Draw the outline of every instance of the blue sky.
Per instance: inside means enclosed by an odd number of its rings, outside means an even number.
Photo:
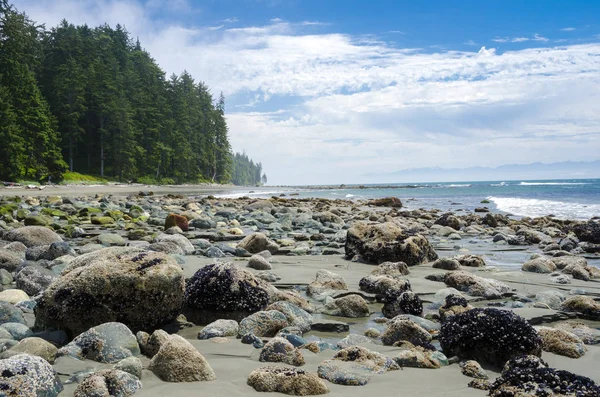
[[[38,22],[53,26],[63,18],[77,24],[123,23],[168,73],[178,73],[185,69],[209,85],[214,93],[225,92],[231,140],[235,150],[242,150],[263,163],[271,184],[345,183],[394,182],[385,176],[400,169],[438,166],[447,168],[558,161],[590,161],[600,158],[600,1],[406,1],[206,0],[16,0],[14,4]]]

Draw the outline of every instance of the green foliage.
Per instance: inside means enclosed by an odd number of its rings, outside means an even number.
[[[254,185],[259,185],[262,181],[266,182],[267,178],[262,172],[262,163],[255,163],[244,153],[236,153],[233,157],[232,161],[233,163],[233,167],[232,182],[236,185],[243,185],[247,186]]]
[[[45,31],[9,5],[6,0],[0,0],[0,143],[0,179],[12,180],[25,179],[59,182],[67,169],[66,180],[72,182],[96,182],[78,172],[117,180],[159,183],[208,182],[246,184],[261,183],[261,166],[252,162],[246,155],[232,155],[225,115],[225,101],[222,93],[216,103],[208,87],[185,71],[166,80],[164,72],[138,42],[133,43],[128,32],[120,24],[113,28],[107,25],[94,28],[73,25],[64,20],[49,31]]]
[[[97,176],[82,174],[75,172],[65,172],[63,175],[63,183],[76,183],[99,184],[103,184],[108,182],[108,179],[99,177]]]

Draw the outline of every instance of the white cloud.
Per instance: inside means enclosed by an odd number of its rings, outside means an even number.
[[[431,53],[409,48],[397,48],[375,37],[357,37],[341,33],[301,34],[303,24],[274,20],[269,25],[222,29],[208,33],[205,27],[192,28],[154,23],[147,10],[134,0],[53,0],[18,0],[17,4],[37,20],[54,25],[64,17],[75,23],[124,23],[169,74],[187,69],[199,80],[205,81],[215,93],[223,90],[228,100],[228,121],[233,147],[262,162],[271,183],[346,183],[383,182],[362,175],[426,166],[459,167],[476,165],[495,166],[502,164],[597,159],[600,148],[600,43],[549,48],[529,48],[501,53],[492,48],[481,47],[479,51],[440,51]],[[549,40],[537,34],[528,40],[529,46]],[[505,43],[521,38],[497,37],[494,41]]]
[[[239,22],[239,19],[236,17],[232,17],[234,18],[228,18],[221,21],[222,22],[230,24],[228,23],[234,23]]]
[[[478,44],[472,40],[468,40],[468,41],[464,43],[465,45],[472,46],[477,46]]]
[[[491,40],[495,42],[504,43],[510,41],[510,39],[509,38],[505,38],[497,37]]]
[[[568,27],[560,29],[560,31],[571,32],[571,31],[575,31],[577,29],[573,27]]]
[[[518,38],[514,38],[510,41],[513,42],[524,42],[529,41],[529,38],[523,37],[516,37]]]

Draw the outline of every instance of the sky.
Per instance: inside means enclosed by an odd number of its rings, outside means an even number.
[[[270,185],[403,182],[389,179],[398,170],[425,167],[459,168],[476,166],[489,167],[537,162],[592,161],[600,157],[600,1],[508,0],[501,1],[471,0],[404,1],[306,0],[15,0],[12,4],[38,22],[54,27],[64,18],[75,24],[123,24],[169,75],[187,70],[195,79],[207,83],[216,98],[223,91],[231,143],[235,151],[243,151],[262,164]]]

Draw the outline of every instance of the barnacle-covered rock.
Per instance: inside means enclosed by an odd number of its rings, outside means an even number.
[[[357,222],[348,230],[346,240],[345,248],[346,258],[351,259],[357,254],[364,262],[378,264],[388,261],[396,262],[400,261],[405,262],[408,266],[412,266],[437,259],[437,255],[428,240],[423,235],[410,232],[401,228],[397,225],[391,222],[382,223],[371,225],[361,222]]]
[[[290,395],[303,396],[327,394],[329,391],[324,381],[320,379],[316,374],[307,372],[300,369],[287,367],[261,367],[251,372],[246,383],[259,392],[276,392]]]
[[[43,358],[26,354],[20,354],[0,361],[0,390],[4,396],[25,396],[56,397],[63,389],[62,384],[56,372],[50,364]]]
[[[270,300],[270,295],[274,293],[275,288],[263,281],[257,278],[249,271],[231,263],[212,264],[199,269],[187,283],[185,294],[185,314],[187,319],[197,324],[207,324],[218,319],[232,319],[239,321],[251,314],[266,308]]]
[[[287,340],[281,337],[276,337],[267,342],[259,355],[259,361],[264,362],[281,362],[289,365],[300,366],[305,364],[304,358],[300,350],[296,348]]]
[[[184,278],[182,270],[172,257],[160,252],[145,252],[127,247],[108,248],[82,255],[71,262],[60,277],[44,291],[35,309],[37,329],[45,329],[54,327],[65,330],[72,338],[96,325],[111,322],[121,322],[134,331],[141,330],[152,330],[172,321],[180,314],[184,296]]]
[[[527,321],[510,311],[488,308],[476,308],[463,313],[452,316],[443,323],[440,333],[440,341],[442,349],[447,356],[458,356],[465,359],[474,359],[480,362],[488,363],[492,365],[501,366],[508,360],[513,357],[526,354],[541,356],[542,348],[542,340],[536,331]]]
[[[386,372],[400,369],[400,367],[391,359],[379,353],[371,351],[365,348],[357,346],[351,346],[337,352],[332,359],[326,360],[319,365],[318,370],[319,377],[326,379],[335,384],[360,386],[366,384],[374,374],[381,374]]]
[[[423,305],[421,299],[414,293],[410,291],[397,293],[399,291],[389,291],[385,296],[384,306],[382,308],[382,314],[388,318],[393,318],[401,314],[408,314],[417,316],[421,316],[423,312]]]

